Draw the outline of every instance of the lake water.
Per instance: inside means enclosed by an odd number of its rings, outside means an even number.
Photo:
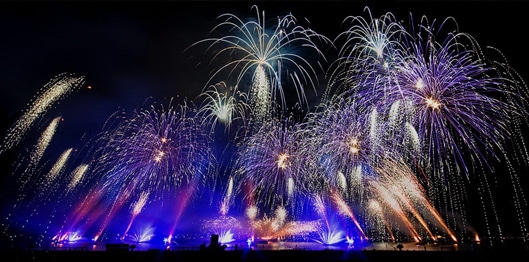
[[[300,242],[278,241],[271,241],[267,242],[263,241],[253,243],[249,246],[247,242],[232,242],[226,244],[226,250],[248,249],[259,250],[337,250],[395,250],[398,243],[390,242],[383,242],[359,241],[350,246],[347,242],[334,245],[325,245],[315,242]],[[207,247],[210,243],[194,241],[188,241],[177,243],[170,246],[164,246],[163,244],[143,243],[98,243],[94,244],[86,242],[79,242],[63,243],[49,249],[64,250],[87,250],[102,251],[107,250],[109,246],[126,248],[134,245],[134,250],[140,251],[155,250],[172,250],[176,251],[181,250],[199,250],[201,245]],[[459,250],[458,244],[446,245],[431,244],[419,245],[415,243],[399,243],[403,245],[403,250],[438,251]]]

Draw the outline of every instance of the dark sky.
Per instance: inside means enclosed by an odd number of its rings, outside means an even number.
[[[87,83],[92,89],[82,89],[71,94],[55,106],[46,116],[47,121],[59,114],[64,117],[61,138],[65,143],[78,143],[84,135],[92,136],[100,131],[105,120],[119,109],[131,110],[140,107],[148,97],[163,104],[171,97],[183,97],[194,98],[206,83],[210,68],[200,65],[203,50],[183,51],[190,45],[207,37],[209,30],[219,23],[216,17],[224,13],[231,13],[243,18],[255,17],[255,11],[250,8],[254,3],[270,18],[290,12],[300,21],[309,20],[312,29],[332,39],[342,30],[341,23],[348,15],[367,15],[363,8],[368,6],[375,17],[391,11],[398,20],[408,21],[410,12],[417,21],[424,14],[431,20],[454,16],[462,31],[471,34],[483,46],[493,46],[504,52],[508,61],[525,79],[529,79],[526,64],[529,57],[525,37],[529,5],[522,1],[393,1],[389,2],[373,1],[147,1],[90,1],[86,2],[68,1],[48,2],[44,1],[24,2],[0,2],[0,89],[0,116],[2,132],[15,121],[41,88],[54,76],[63,72],[71,72],[86,76]]]

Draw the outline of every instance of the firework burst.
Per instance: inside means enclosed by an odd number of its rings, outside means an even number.
[[[205,121],[204,125],[210,125],[212,132],[218,124],[223,124],[225,128],[225,132],[229,130],[233,122],[240,120],[240,124],[244,126],[246,122],[246,115],[250,110],[247,104],[248,99],[246,94],[232,87],[227,87],[226,82],[220,82],[220,83],[210,86],[210,88],[201,94],[202,103],[199,110],[199,114],[202,115],[202,119]]]
[[[210,145],[210,138],[203,127],[199,118],[195,118],[196,112],[192,107],[184,105],[171,106],[166,109],[162,107],[158,108],[152,105],[150,109],[141,109],[129,115],[116,114],[112,118],[117,123],[113,126],[114,121],[109,121],[110,125],[106,127],[98,142],[100,146],[95,148],[92,174],[99,174],[98,181],[92,191],[93,196],[84,200],[80,208],[89,210],[99,205],[103,202],[110,203],[108,211],[104,213],[103,225],[97,235],[99,236],[107,225],[109,220],[115,216],[122,206],[129,205],[133,208],[138,205],[133,196],[143,196],[140,202],[142,206],[141,210],[151,208],[155,210],[158,205],[174,205],[173,201],[177,201],[180,207],[185,206],[191,196],[207,186],[208,176],[214,161]],[[78,219],[72,219],[74,226]]]
[[[253,6],[256,12],[257,19],[245,22],[233,14],[224,14],[218,17],[224,20],[212,29],[212,33],[220,32],[221,36],[208,38],[197,42],[192,46],[204,43],[209,43],[208,51],[214,51],[214,60],[229,61],[217,69],[207,82],[210,83],[222,73],[227,71],[228,75],[222,77],[227,78],[232,74],[236,74],[235,87],[244,88],[243,84],[250,76],[251,88],[248,92],[254,116],[259,121],[263,121],[271,111],[271,101],[278,96],[282,105],[286,104],[285,96],[286,92],[283,87],[285,81],[292,82],[300,104],[306,104],[305,87],[311,87],[315,89],[317,85],[319,68],[318,61],[313,62],[305,58],[312,54],[323,59],[326,59],[316,44],[316,40],[329,44],[329,40],[322,35],[296,24],[298,20],[291,14],[280,17],[268,26],[266,22],[264,10],[261,14],[257,6]]]
[[[341,96],[354,94],[357,85],[369,85],[375,83],[378,85],[384,85],[389,84],[388,78],[391,74],[396,63],[401,60],[405,49],[402,45],[401,40],[406,31],[402,26],[395,18],[393,14],[389,12],[379,17],[374,17],[368,7],[364,9],[367,13],[369,17],[359,16],[349,16],[343,21],[343,25],[349,26],[335,38],[334,43],[336,46],[340,46],[338,57],[332,64],[329,71],[329,87],[327,96],[337,95]],[[368,100],[372,96],[364,98]]]
[[[212,162],[212,156],[209,145],[210,138],[203,129],[200,120],[194,117],[195,114],[191,108],[185,105],[179,105],[166,109],[153,106],[149,109],[140,110],[118,122],[116,127],[106,129],[100,142],[104,143],[102,150],[98,152],[96,172],[103,175],[102,180],[106,188],[120,188],[127,191],[132,190],[139,193],[150,192],[151,197],[161,197],[168,193],[173,193],[183,186],[203,184],[207,175],[207,169]]]
[[[277,121],[269,123],[261,128],[257,134],[247,138],[241,146],[237,157],[236,172],[240,180],[240,184],[250,204],[262,205],[266,211],[280,206],[287,206],[292,207],[303,202],[301,197],[311,191],[313,174],[310,169],[312,160],[306,158],[306,149],[302,130],[288,119],[283,122]]]

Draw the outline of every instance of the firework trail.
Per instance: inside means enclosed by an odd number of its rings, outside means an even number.
[[[412,238],[413,236],[414,241],[419,242],[421,238],[415,227],[410,219],[407,215],[405,211],[394,196],[393,196],[391,191],[386,187],[382,185],[377,183],[373,183],[371,188],[379,194],[377,199],[381,199],[385,205],[391,212],[394,217],[402,222],[404,227],[408,232],[407,232]]]
[[[408,62],[399,64],[395,82],[402,94],[411,104],[414,110],[413,118],[409,121],[416,129],[425,151],[426,167],[430,174],[428,178],[432,184],[439,184],[452,191],[450,199],[456,199],[444,204],[464,215],[465,208],[460,200],[465,193],[458,179],[459,175],[465,175],[468,180],[471,173],[477,173],[485,189],[490,179],[475,170],[485,168],[483,172],[494,172],[491,161],[508,162],[510,158],[500,152],[505,152],[508,140],[519,141],[518,134],[512,132],[511,128],[516,126],[516,119],[526,118],[525,106],[521,103],[526,94],[519,92],[514,80],[484,56],[477,41],[470,35],[453,30],[446,34],[444,38],[442,33],[450,23],[457,24],[451,17],[436,26],[436,20],[431,23],[424,17],[416,30],[405,43],[410,53]],[[441,196],[446,193],[437,186],[437,190],[431,190],[431,195],[437,199],[437,206],[441,206]],[[494,202],[491,191],[485,190],[485,196],[489,198],[494,209]],[[522,99],[508,99],[511,97],[521,97]],[[498,216],[491,218],[498,221]],[[446,206],[443,212],[448,212]]]
[[[69,158],[72,152],[73,148],[68,148],[61,154],[46,176],[46,180],[47,180],[51,183],[59,176],[64,169],[65,165]]]
[[[89,166],[86,164],[82,164],[75,168],[71,175],[71,179],[67,186],[66,185],[67,191],[68,192],[69,192],[75,188],[80,182],[85,174]]]
[[[22,174],[17,175],[17,186],[18,194],[13,212],[19,209],[21,214],[25,213],[29,217],[33,217],[39,213],[36,208],[30,208],[33,206],[37,206],[42,205],[42,202],[50,201],[52,198],[58,185],[54,184],[44,176],[40,176],[40,171],[37,167],[54,135],[61,117],[55,117],[48,125],[42,133],[38,140],[31,150],[26,154],[22,155],[21,159],[18,164],[18,167],[23,167]],[[17,174],[15,170],[14,174]]]
[[[223,199],[221,205],[220,212],[222,215],[226,215],[228,213],[230,205],[230,203],[233,199],[232,197],[233,193],[233,189],[234,185],[233,186],[234,180],[233,182],[233,177],[230,177],[229,180],[226,194]]]
[[[318,237],[315,241],[322,244],[326,245],[330,245],[338,243],[344,240],[344,236],[343,231],[339,230],[338,231],[338,227],[330,222],[327,210],[325,201],[322,195],[314,195],[314,206],[317,213],[323,218],[324,222],[320,230],[318,230]]]
[[[385,200],[378,203],[393,210],[394,214],[405,222],[412,232],[418,231],[412,225],[412,218],[420,224],[428,233],[432,239],[437,239],[428,226],[432,224],[437,226],[441,229],[456,243],[457,239],[454,233],[449,227],[436,209],[427,198],[426,191],[421,185],[415,174],[409,166],[405,163],[388,160],[381,163],[380,167],[376,168],[377,178],[370,178],[369,182],[373,187],[375,194],[379,194],[380,198],[375,199]],[[411,218],[404,214],[411,214]],[[418,234],[414,233],[413,234],[420,238]]]
[[[396,150],[402,159],[407,159],[413,168],[420,171],[421,175],[430,187],[429,194],[438,207],[444,206],[443,214],[451,210],[461,213],[465,210],[463,202],[465,189],[460,180],[461,175],[471,181],[470,173],[477,173],[486,197],[494,202],[487,176],[480,177],[479,168],[486,172],[494,172],[491,161],[511,163],[509,155],[505,153],[511,145],[518,150],[515,157],[527,156],[527,150],[520,131],[521,119],[527,119],[527,91],[518,74],[506,64],[486,56],[477,41],[471,35],[459,31],[459,27],[453,18],[429,21],[424,15],[417,24],[410,15],[410,28],[396,20],[390,12],[376,19],[369,13],[368,19],[358,16],[349,17],[344,21],[351,22],[350,27],[335,39],[335,45],[340,47],[339,57],[332,67],[326,100],[329,104],[340,103],[354,104],[361,113],[376,105],[377,112],[386,117],[386,127],[393,135],[386,137],[394,137],[394,145],[407,144]],[[510,172],[512,179],[518,179],[514,172]],[[519,191],[515,182],[513,191]],[[526,228],[522,221],[521,227]],[[524,213],[519,209],[518,214]]]
[[[373,213],[375,218],[374,220],[377,221],[382,221],[387,232],[392,241],[396,240],[393,230],[388,220],[385,216],[382,208],[378,200],[371,199],[370,201],[369,199],[368,206],[369,212]]]
[[[64,233],[57,233],[60,235],[68,234],[71,232],[78,232],[78,228],[83,228],[81,234],[84,235],[87,231],[93,224],[97,222],[97,218],[104,216],[107,211],[102,202],[103,202],[105,191],[100,187],[98,188],[89,190],[89,192],[85,194],[81,201],[74,205],[72,209],[71,213],[64,224],[63,228],[65,228]],[[96,240],[100,237],[100,232],[93,238]]]
[[[132,214],[131,220],[129,222],[124,234],[122,235],[126,236],[130,228],[138,214],[141,212],[147,202],[149,198],[149,193],[147,192],[145,192],[141,194],[138,199],[132,206],[131,214]]]
[[[360,108],[346,99],[341,99],[331,103],[325,103],[322,110],[309,114],[306,128],[310,143],[308,151],[312,154],[310,158],[315,160],[320,168],[319,172],[323,179],[325,186],[324,191],[338,190],[348,200],[354,199],[361,202],[364,195],[365,185],[362,184],[363,176],[370,173],[373,168],[377,166],[380,159],[391,158],[401,158],[406,154],[407,142],[403,139],[399,138],[398,134],[392,132],[386,117],[380,116],[375,107],[368,109]]]
[[[473,40],[464,33],[454,32],[447,35],[440,44],[434,41],[437,32],[427,31],[425,24],[416,38],[405,42],[411,51],[406,63],[402,62],[397,67],[396,84],[400,94],[390,95],[409,100],[415,111],[414,117],[410,122],[416,129],[419,135],[423,140],[423,147],[434,170],[442,170],[444,165],[455,165],[457,173],[469,174],[469,169],[466,164],[466,156],[470,157],[472,162],[480,162],[488,167],[487,155],[497,158],[495,150],[503,144],[504,139],[508,136],[507,125],[511,118],[510,114],[518,109],[500,99],[506,91],[501,80],[493,68],[485,64],[477,55],[475,50],[463,48],[463,41],[467,39]],[[440,25],[442,29],[447,21],[452,21],[447,19]],[[472,45],[477,47],[477,42]]]
[[[37,183],[34,179],[35,172],[40,161],[44,153],[52,139],[55,133],[57,127],[62,117],[56,117],[51,121],[43,132],[31,151],[29,153],[28,160],[27,164],[18,165],[24,167],[23,173],[19,176],[18,181],[20,185],[20,191],[24,191],[26,187],[30,184]]]
[[[32,166],[36,166],[39,162],[43,156],[44,152],[48,146],[54,135],[59,122],[62,118],[60,116],[53,119],[44,131],[35,146],[35,148],[30,154],[30,165]]]
[[[38,178],[36,189],[36,194],[34,198],[36,202],[40,203],[44,200],[50,201],[54,197],[57,192],[63,189],[62,186],[63,186],[57,179],[62,173],[65,169],[66,164],[70,157],[71,153],[73,149],[69,148],[63,152],[55,162],[52,167],[48,173]]]
[[[371,146],[378,142],[370,137],[370,128],[371,122],[369,115],[360,113],[359,111],[349,107],[341,108],[336,103],[326,108],[323,112],[312,114],[310,119],[312,131],[313,141],[316,145],[317,155],[319,159],[319,164],[323,169],[329,181],[330,187],[343,188],[345,180],[344,176],[349,176],[358,165],[365,164],[369,165],[377,160],[374,158],[378,155],[375,148]]]
[[[513,90],[505,89],[505,78],[482,58],[478,43],[470,35],[449,29],[450,22],[455,22],[451,17],[440,22],[434,20],[431,24],[424,16],[415,30],[407,33],[395,20],[390,13],[379,18],[368,21],[361,17],[351,17],[352,27],[339,36],[346,38],[337,67],[330,82],[346,83],[348,90],[342,90],[336,97],[352,97],[359,108],[368,108],[376,104],[380,112],[389,112],[394,116],[401,114],[401,121],[414,128],[428,159],[429,169],[442,174],[448,166],[454,166],[452,173],[462,173],[468,176],[470,171],[467,165],[467,157],[471,158],[471,162],[479,162],[488,167],[487,155],[498,158],[496,149],[501,148],[504,140],[509,136],[507,126],[513,116],[519,114],[520,105],[514,105],[499,98],[513,95]],[[380,60],[391,61],[391,65],[382,70],[376,66]],[[361,70],[351,68],[351,64],[360,64]],[[353,78],[355,84],[347,84]],[[352,57],[361,61],[351,60]]]
[[[29,107],[24,110],[22,115],[7,131],[0,145],[0,154],[1,154],[15,146],[23,139],[27,132],[32,126],[36,120],[55,104],[64,98],[84,84],[84,76],[78,76],[74,74],[66,73],[62,73],[51,79],[43,88],[30,104]]]
[[[352,210],[349,206],[343,199],[340,195],[340,194],[336,192],[332,192],[331,195],[332,200],[333,200],[337,207],[339,213],[345,215],[351,219],[353,220],[353,222],[362,235],[363,237],[367,239],[367,237],[364,232],[364,231],[361,226],[357,219]]]

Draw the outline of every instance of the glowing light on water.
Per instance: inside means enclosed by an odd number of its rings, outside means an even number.
[[[151,241],[151,240],[155,235],[155,229],[157,228],[147,225],[142,225],[134,229],[132,233],[125,236],[125,240],[128,241],[138,243],[142,243]]]
[[[82,234],[78,231],[74,231],[72,232],[66,232],[66,233],[61,235],[57,235],[53,237],[53,240],[57,240],[57,242],[61,242],[66,241],[71,242],[75,242],[83,239],[83,238]]]
[[[324,245],[333,245],[338,244],[344,242],[344,240],[346,240],[344,232],[338,229],[332,228],[324,230],[318,232],[318,234],[319,238],[313,240]]]
[[[234,241],[235,241],[234,236],[234,234],[230,231],[232,230],[229,230],[225,232],[221,232],[221,234],[219,236],[219,243],[224,244],[230,243]]]
[[[354,239],[349,236],[346,236],[346,242],[347,242],[349,247],[353,247],[354,243]]]
[[[256,237],[267,240],[278,239],[290,236],[297,236],[317,232],[321,226],[321,222],[317,221],[290,221],[287,219],[288,213],[284,207],[278,207],[275,211],[274,217],[269,217],[265,214],[262,218],[251,221],[251,225],[254,233]]]

